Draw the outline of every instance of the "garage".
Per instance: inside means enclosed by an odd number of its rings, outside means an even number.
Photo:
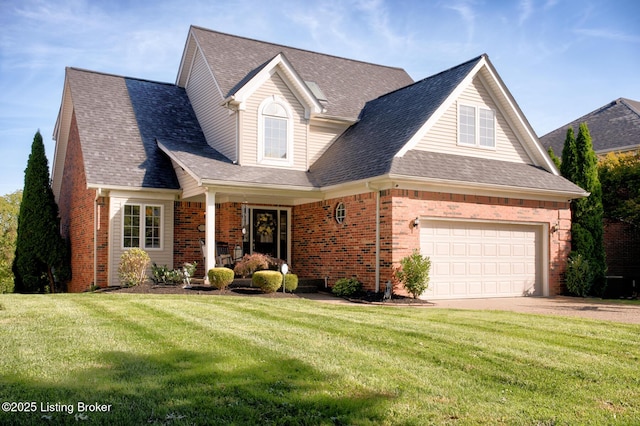
[[[420,245],[422,254],[431,257],[430,287],[421,297],[425,299],[448,299],[527,296],[542,296],[542,263],[541,225],[536,225],[448,220],[422,220],[420,231]]]

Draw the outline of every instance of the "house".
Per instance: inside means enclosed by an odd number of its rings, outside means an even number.
[[[572,127],[576,135],[581,122],[587,123],[592,140],[594,150],[599,157],[611,152],[631,152],[640,150],[640,102],[624,98],[619,98],[541,137],[540,141],[547,150],[550,146],[559,158],[563,149],[568,128]]]
[[[631,153],[640,151],[640,102],[624,98],[619,98],[541,137],[540,140],[545,148],[552,147],[557,156],[561,156],[568,127],[572,127],[576,135],[581,122],[587,123],[592,140],[594,150],[598,156],[602,157],[609,153]],[[636,288],[634,281],[640,280],[640,265],[638,261],[640,254],[640,230],[632,225],[622,221],[610,219],[604,219],[604,240],[607,263],[608,285],[611,289],[622,286],[616,280],[623,280],[623,285],[629,288]]]
[[[432,259],[431,287],[423,296],[430,299],[558,294],[569,246],[570,200],[586,195],[583,190],[561,177],[486,54],[415,83],[404,70],[244,38],[196,27],[190,27],[175,85],[67,68],[60,111],[55,130],[56,147],[51,184],[60,207],[62,234],[71,241],[72,275],[69,291],[82,291],[90,285],[119,285],[117,270],[121,253],[132,247],[144,247],[154,262],[174,267],[186,262],[199,261],[199,275],[216,264],[216,246],[223,241],[233,254],[261,252],[285,260],[300,278],[325,278],[331,286],[339,278],[356,276],[371,292],[383,289],[401,259],[417,249]]]

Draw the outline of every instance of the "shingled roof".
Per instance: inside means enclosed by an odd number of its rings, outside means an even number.
[[[551,147],[557,156],[561,155],[566,137],[567,128],[572,127],[577,134],[580,123],[586,122],[592,138],[593,147],[596,153],[604,153],[614,151],[623,151],[635,149],[640,149],[640,102],[623,98],[619,98],[602,107],[583,116],[541,137],[540,140],[545,149]]]
[[[480,56],[462,64],[380,97],[367,103],[359,117],[359,121],[342,134],[311,167],[311,172],[325,185],[331,185],[383,175],[389,172],[395,155],[424,124],[481,59]]]
[[[326,97],[326,102],[322,102],[327,115],[355,119],[358,115],[366,102],[384,94],[413,83],[411,77],[401,68],[383,66],[251,39],[222,33],[194,26],[191,31],[204,55],[224,98],[231,96],[253,75],[278,54],[283,53],[304,82],[315,82]]]
[[[105,186],[114,186],[138,188],[178,189],[179,185],[168,158],[159,151],[154,140],[150,135],[151,128],[144,123],[152,119],[161,120],[170,116],[165,110],[171,108],[176,111],[181,110],[188,104],[184,90],[168,84],[146,84],[146,88],[153,88],[143,93],[136,93],[135,88],[142,83],[122,77],[72,68],[67,68],[67,81],[71,95],[79,133],[87,184],[94,187]],[[153,132],[162,132],[167,127],[155,125]],[[132,100],[136,101],[138,112],[134,112]],[[166,105],[162,104],[168,97],[173,99]],[[134,88],[134,96],[131,97],[130,85]],[[147,104],[147,111],[144,110],[143,104]],[[143,122],[138,120],[144,116]]]

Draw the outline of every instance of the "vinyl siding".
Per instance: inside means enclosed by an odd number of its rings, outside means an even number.
[[[308,144],[308,165],[311,166],[325,151],[348,127],[348,125],[311,125],[309,129]]]
[[[476,77],[471,84],[447,110],[420,141],[415,149],[436,152],[485,158],[514,162],[533,163],[529,157],[506,120],[501,111],[495,103],[480,78]],[[492,109],[495,113],[496,119],[496,145],[495,149],[462,146],[457,144],[458,126],[458,108],[460,104]]]
[[[123,248],[123,213],[125,204],[135,204],[158,205],[162,206],[162,224],[161,249],[150,249],[146,250],[150,257],[152,262],[173,268],[173,200],[162,200],[120,197],[111,197],[110,202],[110,252],[109,285],[120,285],[120,281],[118,273],[118,269],[121,256],[127,249]]]
[[[201,53],[197,51],[193,66],[186,90],[208,144],[233,161],[237,160],[236,155],[236,137],[235,127],[236,114],[230,114],[230,110],[220,105],[223,99],[217,87]]]
[[[274,95],[284,98],[289,105],[293,115],[293,133],[294,140],[293,145],[293,169],[306,170],[307,168],[306,158],[307,154],[307,123],[304,117],[304,107],[291,91],[277,72],[276,72],[257,90],[250,96],[246,103],[246,109],[243,116],[242,141],[243,142],[241,164],[244,165],[258,165],[258,109],[261,103],[268,97]]]
[[[181,188],[182,190],[182,198],[187,199],[196,196],[204,194],[204,188],[198,185],[197,181],[177,164],[173,161],[173,166]]]

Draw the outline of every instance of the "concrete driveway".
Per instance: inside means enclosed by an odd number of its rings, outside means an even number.
[[[433,309],[441,308],[458,309],[511,311],[524,313],[578,317],[634,324],[640,324],[640,304],[627,304],[619,302],[585,298],[563,297],[558,296],[549,298],[537,297],[525,297],[482,299],[436,300],[429,303],[418,305],[412,305],[389,304],[386,306]],[[327,293],[310,293],[299,295],[302,297],[326,303],[343,304],[353,303]],[[376,303],[378,307],[384,304]]]
[[[432,307],[437,308],[495,310],[512,311],[526,313],[580,317],[601,320],[615,321],[623,323],[640,324],[640,304],[628,304],[597,299],[587,299],[568,297],[554,297],[550,298],[534,297],[518,297],[516,298],[474,299],[456,300],[441,300],[433,301]]]

